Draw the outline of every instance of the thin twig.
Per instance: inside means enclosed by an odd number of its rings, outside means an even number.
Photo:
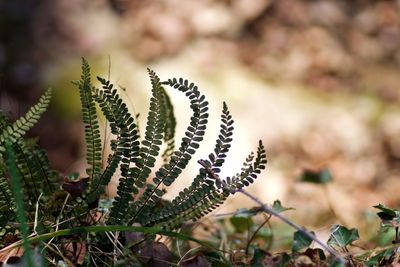
[[[252,195],[242,189],[237,189],[236,192],[239,192],[245,195],[251,199],[258,204],[263,211],[274,216],[278,218],[293,228],[301,232],[309,238],[313,240],[337,259],[344,263],[345,262],[343,258],[334,250],[315,237],[315,236],[310,233],[294,223],[282,215],[271,208],[264,204],[258,199]]]
[[[354,260],[354,259],[350,253],[346,246],[343,247],[343,248],[345,252],[349,257],[351,263],[353,267],[357,266]]]
[[[246,247],[246,255],[248,255],[249,247],[251,243],[254,239],[256,235],[265,224],[269,221],[272,216],[270,213],[269,215],[263,223],[259,225],[259,226],[248,241]]]
[[[265,212],[278,218],[293,228],[301,232],[309,238],[313,240],[337,259],[344,264],[345,260],[334,250],[328,246],[318,239],[312,234],[305,230],[288,219],[263,203],[258,199],[241,188],[233,190],[235,192],[239,192],[245,195],[257,203],[261,210]],[[223,180],[208,166],[204,160],[199,160],[198,163],[203,166],[208,175],[214,179],[219,182],[225,187],[230,190],[229,185]]]

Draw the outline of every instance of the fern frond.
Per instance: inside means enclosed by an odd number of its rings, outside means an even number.
[[[179,150],[174,152],[168,164],[164,164],[157,172],[153,179],[154,185],[149,184],[141,198],[136,202],[138,206],[140,206],[132,220],[133,221],[137,218],[144,218],[144,213],[150,213],[152,208],[160,201],[161,197],[164,193],[159,188],[163,183],[166,187],[172,184],[186,166],[197,148],[199,147],[199,142],[203,140],[207,122],[208,114],[208,103],[205,99],[204,95],[200,94],[198,87],[186,80],[180,79],[178,80],[175,78],[162,83],[162,84],[168,85],[184,93],[190,100],[190,106],[193,112],[193,114],[190,119],[190,124],[187,129],[181,143]]]
[[[165,117],[165,107],[164,103],[165,95],[159,79],[155,72],[149,69],[148,70],[151,79],[152,89],[152,95],[149,112],[147,118],[147,122],[145,134],[140,151],[140,158],[137,165],[137,175],[135,172],[135,183],[139,188],[143,188],[147,178],[150,174],[151,170],[154,166],[155,162],[160,150],[164,133],[166,120]]]
[[[206,211],[210,206],[214,206],[222,201],[221,197],[214,194],[216,192],[214,184],[216,180],[212,179],[207,179],[205,168],[201,168],[199,173],[193,181],[189,188],[186,188],[178,194],[178,196],[173,199],[170,205],[168,205],[163,209],[158,212],[151,214],[150,218],[145,219],[149,224],[149,225],[167,222],[173,219],[175,223],[173,224],[176,226],[185,221],[194,212],[200,211],[194,206],[204,207]],[[219,173],[231,145],[233,130],[233,124],[234,122],[225,102],[224,101],[221,119],[220,132],[216,141],[214,152],[209,155],[209,160],[204,160],[204,163],[216,173]],[[187,214],[187,216],[183,216],[183,214]]]
[[[1,120],[2,121],[1,125],[5,127],[0,134],[0,147],[0,151],[5,152],[5,147],[1,143],[4,143],[5,139],[9,139],[11,142],[15,142],[24,135],[36,124],[40,117],[46,110],[50,101],[51,97],[51,89],[48,89],[39,99],[38,103],[31,107],[26,114],[18,119],[11,125],[7,125],[7,122],[4,115]]]
[[[87,197],[88,202],[90,203],[98,199],[100,195],[104,193],[105,187],[110,181],[115,172],[118,167],[124,153],[129,154],[121,143],[126,140],[120,137],[121,132],[125,129],[125,133],[128,125],[121,123],[121,114],[128,110],[121,111],[119,105],[117,109],[113,103],[114,99],[113,95],[117,97],[116,102],[118,102],[119,97],[116,92],[111,83],[102,78],[98,77],[96,78],[101,82],[103,86],[102,90],[96,89],[92,90],[93,96],[95,100],[99,105],[103,114],[109,123],[111,133],[117,136],[117,138],[111,141],[111,149],[114,153],[109,155],[107,162],[107,166],[99,178],[92,181]]]
[[[42,149],[35,143],[32,147],[28,147],[24,146],[24,153],[27,154],[28,165],[32,172],[35,180],[40,181],[39,185],[40,191],[44,196],[48,196],[55,192],[60,187],[60,183],[58,173],[50,168],[50,163],[46,152]]]
[[[137,126],[129,112],[126,105],[119,96],[116,90],[110,82],[98,77],[103,86],[103,90],[95,90],[96,100],[99,104],[103,114],[109,122],[112,134],[116,136],[116,139],[112,140],[111,149],[113,152],[108,159],[108,164],[95,186],[93,186],[93,191],[89,194],[88,199],[95,199],[102,193],[121,162],[120,168],[121,172],[121,176],[119,180],[118,192],[112,207],[108,224],[113,224],[121,222],[124,218],[127,207],[134,191],[132,175],[132,164],[137,161],[139,154],[139,139]]]
[[[188,220],[192,220],[194,221],[204,216],[222,204],[229,195],[235,193],[237,189],[248,185],[254,181],[261,170],[265,168],[266,160],[264,148],[260,140],[255,160],[253,152],[248,156],[245,162],[241,173],[232,178],[227,178],[227,181],[222,181],[214,171],[209,161],[200,161],[201,165],[205,167],[201,169],[201,175],[210,177],[207,180],[208,186],[204,184],[201,185],[201,189],[191,195],[190,198],[186,198],[177,205],[175,204],[173,209],[167,209],[163,210],[157,214],[145,218],[152,223],[167,228],[171,229],[179,227],[184,222]],[[189,194],[189,190],[184,190],[182,195],[186,193]],[[214,180],[215,184],[211,181]]]
[[[5,144],[6,140],[11,143],[12,152],[15,159],[14,165],[23,182],[21,186],[27,190],[28,194],[25,195],[25,200],[29,203],[34,203],[38,198],[41,192],[47,195],[53,192],[53,187],[56,182],[56,175],[49,170],[49,164],[44,152],[39,150],[36,146],[24,141],[22,138],[33,126],[39,119],[43,112],[45,112],[49,104],[51,97],[51,89],[48,89],[39,99],[37,103],[29,109],[27,113],[12,124],[4,113],[0,112],[0,126],[1,131],[0,138],[0,164],[5,164],[5,156],[6,149]],[[0,176],[0,207],[2,215],[0,221],[5,218],[12,216],[14,203],[9,184],[7,179],[1,174]],[[52,177],[52,182],[50,185],[48,178]],[[5,172],[0,170],[1,173]]]
[[[132,176],[122,180],[127,186],[118,188],[117,196],[125,195],[131,198],[123,200],[121,197],[121,201],[125,201],[123,206],[121,202],[119,210],[120,214],[125,214],[125,220],[133,211],[135,206],[133,204],[127,212],[128,204],[133,200],[132,195],[132,188],[134,193],[137,193],[139,189],[143,188],[154,164],[159,153],[165,126],[164,93],[159,79],[153,70],[148,69],[152,86],[152,96],[150,102],[150,109],[147,118],[147,122],[145,134],[140,151],[138,160],[136,162],[136,167],[133,167],[130,171]],[[111,219],[113,214],[113,210],[111,210]]]
[[[6,203],[8,206],[11,202],[12,204],[12,196],[7,179],[4,177],[4,173],[1,172],[0,175],[0,203]]]
[[[58,174],[49,168],[49,162],[47,156],[44,151],[39,148],[35,143],[29,142],[21,139],[11,145],[12,147],[15,160],[15,165],[22,182],[21,186],[27,193],[25,196],[25,201],[30,204],[26,207],[34,208],[34,203],[38,202],[40,194],[44,197],[49,196],[58,189],[59,183]],[[12,211],[13,203],[13,199],[10,193],[9,185],[9,181],[2,175],[2,171],[0,169],[0,209],[4,211],[0,212],[1,213],[6,213],[7,209]],[[3,205],[9,206],[8,208]]]
[[[99,128],[99,124],[97,116],[95,103],[92,94],[92,87],[91,80],[90,67],[86,59],[82,58],[82,71],[81,80],[76,83],[79,89],[83,121],[85,128],[86,154],[86,158],[88,166],[89,166],[86,171],[90,182],[94,181],[98,179],[101,173],[101,141]]]
[[[37,169],[34,163],[31,159],[28,153],[25,153],[23,145],[18,143],[14,143],[12,147],[13,149],[14,156],[16,160],[15,165],[16,163],[17,170],[22,181],[21,185],[27,193],[25,198],[32,204],[38,200],[43,182],[40,178],[36,176],[40,170]]]
[[[253,152],[249,155],[244,163],[240,173],[237,174],[231,178],[228,177],[226,180],[226,183],[230,190],[233,195],[236,191],[236,189],[240,189],[254,182],[254,181],[261,172],[262,169],[264,169],[267,162],[266,157],[265,149],[263,145],[260,139],[255,160],[253,162],[254,156]]]
[[[147,179],[151,172],[151,168],[153,168],[156,162],[156,158],[159,154],[160,148],[164,134],[166,125],[166,113],[164,101],[165,101],[165,92],[160,82],[159,78],[154,71],[148,69],[149,74],[152,86],[152,94],[149,111],[147,118],[147,122],[145,134],[140,151],[140,156],[133,171],[136,188],[144,188]],[[127,218],[128,218],[135,213],[137,206],[132,204],[127,214]]]
[[[94,93],[96,100],[109,123],[112,134],[116,136],[116,140],[112,140],[111,149],[114,153],[109,156],[107,167],[93,186],[91,191],[88,196],[88,200],[95,199],[101,194],[120,164],[121,176],[119,180],[119,184],[117,190],[117,195],[113,203],[107,224],[118,224],[123,220],[130,201],[132,200],[132,193],[135,193],[134,181],[132,177],[133,169],[131,165],[137,162],[139,155],[139,139],[137,126],[128,110],[126,105],[119,96],[116,90],[110,82],[102,78],[98,77],[103,86],[102,90],[96,89]]]
[[[204,194],[195,194],[184,202],[185,203],[175,210],[180,211],[180,212],[171,217],[167,212],[162,215],[168,219],[159,219],[163,217],[160,216],[157,224],[166,228],[175,228],[180,226],[185,221],[190,219],[194,221],[204,216],[222,204],[229,195],[236,193],[236,190],[247,186],[255,180],[267,162],[264,147],[260,140],[256,157],[253,152],[247,157],[240,173],[231,178],[227,178],[225,182],[221,180],[211,167],[210,163],[205,161],[199,161],[204,168],[203,169],[210,180],[214,180],[216,188],[210,184],[210,186],[204,188]]]
[[[184,222],[192,220],[192,221],[196,221],[203,217],[214,210],[222,204],[223,204],[229,195],[229,191],[219,192],[212,188],[209,188],[208,191],[205,193],[206,197],[203,197],[196,202],[196,198],[192,198],[185,204],[189,207],[187,209],[182,211],[176,216],[171,216],[168,220],[164,220],[156,225],[168,229],[175,229],[180,227]],[[205,187],[204,190],[207,190]]]

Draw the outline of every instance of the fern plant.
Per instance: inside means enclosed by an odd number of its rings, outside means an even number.
[[[49,161],[45,152],[38,146],[34,140],[29,140],[22,138],[37,122],[42,114],[46,111],[51,98],[51,91],[49,88],[40,98],[37,104],[31,107],[26,114],[22,116],[12,123],[8,117],[4,113],[0,111],[0,209],[0,245],[4,244],[6,235],[13,235],[18,231],[18,227],[14,227],[15,224],[11,223],[16,219],[15,209],[17,208],[15,200],[15,194],[12,193],[11,186],[14,183],[8,175],[10,164],[6,164],[7,160],[10,160],[8,155],[12,155],[13,169],[17,176],[21,178],[21,188],[24,192],[25,207],[29,221],[33,221],[36,212],[45,218],[46,209],[35,210],[35,205],[40,202],[44,206],[54,192],[60,189],[60,182],[58,178],[58,174],[49,168]],[[37,230],[42,229],[46,222],[42,221],[37,224]],[[6,145],[8,143],[8,150]]]
[[[0,177],[0,184],[5,185],[1,187],[0,203],[13,203],[9,189],[6,185],[8,180],[4,177],[5,165],[5,161],[6,141],[10,142],[14,150],[18,171],[24,180],[23,187],[27,191],[26,198],[31,203],[35,203],[39,198],[39,194],[48,195],[54,190],[56,182],[54,178],[56,174],[50,170],[47,155],[33,142],[24,140],[22,137],[36,124],[40,117],[46,110],[51,98],[51,91],[49,88],[42,96],[36,105],[32,106],[26,114],[18,119],[13,123],[0,111],[1,115],[0,122],[0,166],[2,166],[0,173],[4,173]]]
[[[136,120],[129,112],[127,106],[121,98],[111,82],[103,78],[97,77],[103,88],[96,88],[91,83],[89,63],[83,59],[82,78],[77,84],[80,92],[87,149],[87,168],[88,185],[81,197],[90,204],[99,200],[111,178],[119,167],[120,177],[116,195],[105,223],[110,225],[139,223],[144,226],[160,226],[170,229],[176,228],[189,219],[196,220],[218,207],[230,194],[234,194],[235,190],[251,184],[266,164],[264,147],[260,141],[256,155],[252,154],[248,156],[240,173],[231,178],[219,179],[218,174],[230,147],[233,131],[233,120],[225,102],[223,106],[220,133],[216,141],[214,152],[209,155],[208,159],[199,161],[201,167],[191,186],[182,190],[172,202],[166,204],[162,200],[166,187],[171,185],[188,165],[204,136],[208,119],[208,103],[198,87],[184,79],[172,79],[162,82],[153,70],[148,70],[152,87],[152,92],[143,141],[139,141],[139,132]],[[192,113],[188,127],[178,149],[174,151],[175,120],[172,105],[164,86],[169,86],[185,94],[189,100]],[[102,113],[108,122],[113,136],[111,143],[111,153],[108,157],[107,166],[101,170],[101,144],[98,119],[95,105],[98,104]],[[155,173],[153,178],[149,177],[161,150],[163,141],[167,143],[163,156],[164,163]]]
[[[14,235],[18,240],[20,231],[17,226],[28,225],[36,234],[53,232],[62,229],[73,229],[77,227],[101,225],[118,227],[136,225],[167,230],[177,229],[188,220],[196,221],[222,204],[229,195],[234,194],[237,190],[252,183],[266,164],[265,150],[260,140],[256,154],[251,153],[246,159],[239,173],[225,179],[220,178],[219,174],[231,146],[234,122],[227,105],[223,103],[220,129],[213,152],[205,159],[198,160],[199,172],[189,187],[184,189],[170,202],[163,200],[166,189],[173,184],[188,165],[204,137],[208,120],[208,103],[198,87],[186,80],[173,78],[162,82],[155,72],[148,69],[151,85],[151,96],[144,136],[140,137],[137,118],[130,114],[128,107],[113,84],[107,79],[96,77],[101,87],[93,86],[89,63],[83,58],[81,80],[74,82],[79,90],[85,134],[87,168],[85,177],[65,176],[50,169],[48,159],[44,151],[39,148],[36,143],[22,137],[38,120],[49,104],[51,91],[46,91],[36,104],[23,116],[12,123],[4,113],[0,113],[0,233]],[[192,113],[187,128],[178,148],[175,148],[175,132],[176,122],[172,103],[166,91],[166,86],[184,93],[188,99]],[[113,247],[109,236],[104,233],[97,233],[90,236],[76,234],[58,238],[54,237],[60,251],[66,251],[65,244],[81,245],[106,251]],[[24,192],[26,222],[12,223],[20,218],[15,215],[16,208],[21,213],[21,205],[17,205],[13,191],[13,177],[20,177],[20,187]],[[110,149],[106,164],[102,164],[103,145],[100,131],[99,110],[106,120],[111,132]],[[112,177],[118,174],[120,178],[116,196],[111,202],[111,208],[104,210],[99,203],[105,199],[105,190]],[[157,157],[162,157],[162,165],[151,175],[156,165]],[[116,242],[128,242],[128,236],[121,235]],[[72,264],[77,262],[79,258],[76,254]],[[23,234],[26,242],[27,233],[25,228]],[[97,261],[88,257],[88,263]],[[59,257],[52,251],[51,255],[55,258]],[[104,213],[99,217],[100,209]],[[58,178],[64,176],[63,182]],[[31,228],[34,221],[35,229]],[[110,263],[116,259],[110,258]]]

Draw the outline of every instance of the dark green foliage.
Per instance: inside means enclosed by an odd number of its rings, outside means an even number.
[[[195,85],[183,79],[172,79],[162,82],[153,70],[148,70],[151,83],[151,95],[146,124],[141,141],[139,136],[138,117],[132,115],[118,91],[108,79],[96,77],[102,88],[93,86],[88,62],[83,59],[81,80],[75,83],[80,93],[83,121],[85,128],[87,175],[81,177],[77,174],[63,175],[50,169],[46,153],[32,140],[23,138],[24,134],[36,123],[49,104],[51,91],[46,91],[36,104],[22,117],[13,122],[4,113],[0,111],[0,247],[9,246],[9,240],[22,240],[29,253],[28,245],[33,246],[44,241],[49,242],[44,249],[52,263],[60,260],[78,266],[78,255],[69,255],[71,248],[76,250],[80,246],[85,246],[84,266],[115,266],[161,264],[171,265],[210,264],[231,266],[229,260],[238,265],[262,266],[266,262],[278,266],[297,265],[307,256],[317,266],[326,266],[327,262],[340,258],[331,251],[345,252],[344,259],[356,266],[358,259],[350,255],[347,250],[358,238],[358,231],[338,225],[332,226],[327,249],[335,258],[327,258],[321,249],[308,248],[314,240],[298,227],[294,235],[291,254],[270,255],[269,250],[256,244],[258,240],[269,243],[273,240],[272,230],[264,228],[272,214],[279,218],[275,213],[266,212],[263,205],[235,213],[230,220],[234,233],[222,233],[231,240],[240,241],[232,245],[236,249],[245,249],[244,258],[225,257],[223,253],[214,249],[208,250],[210,245],[185,234],[170,231],[178,228],[190,233],[196,225],[184,223],[188,221],[197,221],[220,206],[231,195],[237,192],[246,193],[242,189],[254,182],[267,163],[264,146],[260,140],[256,152],[248,155],[238,173],[226,178],[219,176],[233,140],[234,122],[227,105],[223,103],[220,127],[213,150],[207,157],[198,161],[199,171],[189,187],[185,188],[170,202],[163,200],[163,196],[170,185],[176,181],[194,155],[204,137],[208,118],[208,103]],[[175,149],[175,132],[176,122],[171,101],[164,86],[173,88],[185,94],[188,99],[192,113],[179,147]],[[192,250],[190,257],[179,258],[166,246],[154,238],[157,234],[184,241],[193,241],[203,246],[200,251]],[[377,205],[378,215],[384,227],[395,227],[396,233],[393,243],[398,244],[399,210]],[[368,266],[394,264],[397,254],[393,248],[376,253],[370,253],[364,257]],[[102,163],[103,150],[98,115],[99,110],[104,117],[111,134],[106,164]],[[304,171],[302,181],[324,184],[333,179],[328,169],[320,171]],[[120,179],[115,199],[107,199],[104,195],[106,187],[114,176]],[[287,209],[277,199],[270,208],[278,214]],[[252,217],[265,212],[265,221],[259,225]],[[155,170],[158,156],[162,158],[161,167]],[[241,247],[240,235],[244,236],[245,246]],[[217,229],[215,238],[220,238],[221,229]],[[338,261],[342,267],[345,261]],[[59,178],[64,175],[64,181]]]
[[[208,177],[205,169],[201,168],[199,173],[193,181],[190,187],[183,190],[178,195],[170,204],[160,211],[152,214],[150,218],[146,218],[147,224],[150,224],[163,222],[171,227],[175,227],[185,221],[191,219],[196,219],[202,212],[207,213],[209,209],[216,208],[222,200],[226,199],[226,194],[224,195],[215,194],[214,179]],[[214,152],[209,155],[209,160],[203,161],[216,173],[220,172],[219,168],[223,165],[226,154],[229,150],[233,132],[233,121],[226,104],[224,102],[223,113],[221,117],[221,128],[220,133],[215,145]]]
[[[145,134],[140,151],[140,156],[135,169],[134,167],[134,175],[135,185],[139,188],[145,188],[145,184],[147,183],[147,179],[151,172],[151,170],[155,165],[156,158],[159,154],[165,131],[166,120],[165,103],[165,92],[161,85],[160,81],[155,72],[148,69],[152,85],[152,94],[149,112],[147,118],[147,122]],[[146,190],[141,199],[143,199],[148,196],[153,200],[151,193],[157,194],[158,195],[160,191],[154,186],[154,191],[151,191],[153,187],[148,185]],[[136,216],[138,207],[137,203],[144,203],[145,201],[139,200],[132,204],[128,214],[127,219],[132,215]]]
[[[139,189],[144,187],[146,180],[154,166],[156,160],[155,157],[158,156],[162,142],[165,125],[164,98],[164,92],[162,89],[159,79],[153,71],[149,70],[148,69],[152,85],[152,96],[147,121],[146,129],[144,139],[141,147],[139,151],[139,156],[135,161],[136,166],[129,169],[130,177],[123,177],[118,187],[117,197],[114,202],[111,211],[109,223],[115,223],[127,219],[127,214],[132,212],[127,212],[128,204],[132,203],[134,196],[131,194],[137,194]]]
[[[174,228],[178,227],[187,220],[196,220],[218,207],[231,194],[237,189],[252,183],[266,163],[265,151],[260,141],[256,157],[252,153],[247,159],[241,173],[224,181],[217,177],[231,145],[233,130],[233,121],[226,104],[223,105],[223,113],[221,117],[221,129],[213,152],[209,155],[208,159],[199,161],[202,167],[190,187],[185,189],[170,203],[163,202],[162,197],[166,191],[161,188],[170,186],[187,166],[203,138],[208,120],[208,103],[194,84],[182,79],[171,79],[162,83],[154,71],[148,70],[152,87],[152,95],[143,140],[139,143],[139,139],[136,119],[131,116],[126,105],[112,85],[108,80],[98,77],[103,89],[97,89],[91,84],[90,71],[88,64],[84,59],[82,71],[82,80],[78,83],[81,96],[84,122],[86,126],[87,157],[90,168],[88,173],[89,177],[88,195],[81,195],[89,203],[96,202],[103,192],[104,188],[119,167],[120,175],[117,195],[114,200],[107,220],[107,224],[134,223],[139,223],[143,225],[158,225],[169,228]],[[192,113],[189,125],[178,149],[174,151],[174,136],[176,123],[171,102],[162,85],[168,85],[185,94],[189,100]],[[104,170],[99,170],[100,162],[100,137],[95,106],[96,101],[108,122],[114,139],[111,140],[111,152]],[[152,180],[148,179],[159,154],[163,140],[166,144],[162,157],[165,163],[156,173]]]
[[[23,135],[36,123],[40,116],[46,109],[50,100],[51,90],[46,91],[36,104],[25,115],[14,122],[10,122],[6,115],[0,111],[0,223],[1,233],[18,234],[15,219],[21,227],[22,236],[27,236],[32,229],[32,222],[37,222],[35,232],[44,234],[54,232],[53,238],[55,243],[76,246],[83,243],[90,247],[111,253],[115,244],[125,242],[125,235],[121,234],[116,243],[104,232],[116,225],[121,227],[139,224],[146,227],[156,226],[156,233],[173,233],[165,230],[178,228],[188,220],[196,221],[222,204],[226,198],[237,190],[252,183],[266,164],[265,151],[261,141],[256,154],[250,154],[240,172],[231,178],[223,179],[218,176],[231,146],[233,131],[233,120],[226,103],[223,103],[220,129],[214,149],[207,159],[199,160],[200,168],[191,185],[183,190],[170,203],[162,199],[167,187],[173,184],[191,160],[204,137],[208,118],[208,103],[195,85],[183,79],[170,79],[162,83],[154,71],[148,70],[151,83],[151,99],[144,134],[140,142],[137,117],[131,115],[125,102],[109,80],[97,76],[102,88],[93,86],[88,62],[83,58],[81,80],[75,83],[79,90],[82,109],[82,117],[85,130],[87,177],[76,175],[64,176],[64,181],[59,180],[60,175],[49,168],[49,161],[45,152],[38,147],[35,142],[23,139]],[[176,122],[171,101],[164,87],[169,86],[185,94],[189,101],[191,110],[190,123],[187,127],[179,147],[175,150],[175,132]],[[98,109],[102,113],[111,132],[110,151],[106,164],[102,165],[102,156],[103,152],[98,115]],[[119,181],[116,197],[105,206],[104,192],[111,179],[118,174]],[[82,235],[88,227],[104,225],[104,231],[94,231],[89,238]],[[162,166],[150,177],[159,155],[163,161]],[[117,257],[129,262],[132,255],[124,252]],[[88,256],[86,261],[89,265],[96,260]],[[114,258],[110,257],[105,262],[113,262]],[[72,229],[84,229],[75,232]],[[170,236],[180,237],[174,233]],[[63,249],[61,244],[57,249]]]
[[[38,103],[31,107],[27,113],[22,117],[15,121],[14,123],[10,124],[5,114],[2,114],[0,118],[0,151],[5,151],[4,144],[5,139],[9,139],[12,142],[16,142],[20,138],[25,135],[26,132],[33,127],[33,126],[39,119],[42,113],[46,110],[51,98],[51,89],[48,89],[41,97],[38,102]]]
[[[31,107],[27,113],[12,123],[10,121],[4,113],[0,113],[0,123],[1,127],[0,144],[0,208],[1,212],[0,219],[0,227],[3,227],[10,220],[14,219],[14,210],[15,206],[13,194],[11,192],[11,183],[6,174],[6,148],[5,141],[8,140],[13,157],[13,161],[19,176],[22,180],[21,187],[25,192],[24,199],[27,203],[27,209],[33,211],[35,203],[39,200],[39,196],[46,197],[52,194],[57,187],[59,182],[57,174],[49,168],[49,162],[46,154],[32,140],[28,141],[22,138],[25,133],[38,121],[42,113],[47,109],[51,96],[51,91],[49,88],[40,98],[37,104]]]
[[[19,173],[24,181],[23,186],[26,193],[26,197],[28,201],[32,204],[36,202],[41,194],[46,195],[50,195],[54,190],[56,185],[53,183],[57,181],[56,174],[49,170],[49,163],[46,155],[35,145],[31,145],[24,143],[20,142],[18,143],[14,143],[13,148],[14,153],[15,151],[16,164],[18,168]]]
[[[381,211],[377,213],[378,217],[381,219],[383,224],[386,225],[399,225],[400,221],[400,214],[399,210],[392,209],[388,208],[381,204],[374,206],[373,207],[380,210]]]
[[[304,170],[302,174],[299,178],[300,181],[305,182],[319,184],[326,184],[332,181],[332,175],[329,169],[325,168],[323,169],[318,171],[310,170]]]
[[[205,132],[208,115],[208,103],[205,99],[204,95],[201,95],[197,87],[193,83],[189,84],[187,80],[179,79],[180,80],[174,79],[163,83],[173,87],[184,93],[189,98],[193,114],[190,119],[190,124],[187,129],[181,143],[181,145],[178,151],[174,151],[169,162],[163,165],[156,173],[156,175],[153,179],[154,184],[148,184],[143,196],[134,204],[139,207],[133,219],[140,218],[141,223],[147,221],[148,216],[152,214],[152,208],[155,207],[160,200],[163,192],[159,189],[161,185],[170,186],[175,180],[186,166],[197,148],[199,147],[199,143],[203,138]]]
[[[22,191],[21,192],[22,184],[21,177],[23,177],[20,172],[16,162],[18,161],[15,155],[18,155],[13,148],[13,139],[6,137],[5,141],[7,164],[8,170],[10,175],[11,185],[12,190],[16,206],[16,214],[17,220],[20,226],[19,229],[22,237],[25,254],[26,260],[26,267],[34,267],[31,251],[29,243],[27,239],[29,232],[27,224],[27,219],[25,213],[24,195]]]
[[[84,59],[82,59],[82,72],[81,81],[76,83],[79,88],[83,121],[85,128],[86,154],[87,163],[90,167],[86,170],[88,175],[92,181],[99,179],[101,171],[101,142],[98,119],[97,116],[95,103],[93,98],[90,72],[90,68],[88,62]]]
[[[359,239],[359,237],[358,230],[354,228],[350,229],[340,225],[333,225],[330,230],[330,236],[328,241],[328,245],[338,248],[342,248],[352,244],[351,243]]]
[[[308,236],[303,233],[305,232],[300,231],[296,231],[294,234],[293,238],[292,249],[293,252],[298,252],[301,250],[310,246],[313,240]],[[315,234],[313,233],[312,233],[313,235]]]
[[[92,181],[92,189],[89,195],[89,201],[93,201],[99,197],[104,191],[104,187],[108,184],[121,162],[120,168],[121,174],[120,183],[118,187],[118,195],[115,201],[111,215],[112,220],[121,212],[123,212],[127,209],[131,194],[134,190],[133,180],[128,178],[133,170],[131,165],[136,162],[139,155],[139,139],[137,127],[133,119],[130,114],[126,105],[119,96],[116,90],[110,82],[98,77],[103,86],[102,90],[96,89],[94,92],[96,101],[98,102],[103,114],[109,123],[111,132],[116,138],[111,141],[111,147],[112,153],[108,158],[108,164],[97,181]]]
[[[0,167],[0,227],[1,227],[5,226],[8,221],[12,220],[14,216],[13,207],[14,206],[12,194],[10,186],[8,181],[5,176],[5,166],[1,166],[3,167]]]

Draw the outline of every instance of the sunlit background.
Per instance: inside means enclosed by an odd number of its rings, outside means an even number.
[[[285,0],[274,1],[246,0],[151,0],[90,0],[15,0],[0,2],[0,107],[13,118],[23,114],[47,87],[55,88],[51,109],[30,134],[40,138],[40,143],[48,152],[54,168],[65,173],[84,170],[83,128],[80,122],[80,107],[77,89],[69,81],[79,79],[81,57],[87,58],[91,64],[93,74],[108,77],[118,86],[127,101],[132,104],[131,111],[140,114],[141,127],[145,126],[150,84],[145,68],[154,69],[163,80],[174,77],[183,77],[197,84],[210,103],[210,118],[205,140],[194,158],[204,158],[212,151],[217,135],[223,100],[227,103],[235,120],[234,143],[222,174],[234,175],[250,151],[255,151],[259,139],[263,140],[267,150],[268,168],[248,190],[267,204],[279,198],[284,205],[296,208],[286,214],[302,225],[326,230],[333,222],[364,229],[365,235],[373,235],[378,228],[369,228],[371,223],[377,225],[372,206],[381,203],[397,208],[400,202],[400,110],[399,106],[400,28],[400,1],[344,0],[327,1]],[[170,89],[178,121],[177,138],[178,144],[189,119],[189,105],[184,96]],[[299,177],[305,169],[317,171],[328,167],[334,180],[325,186],[301,183]],[[199,167],[194,159],[190,166],[173,186],[168,196],[173,196],[179,189],[189,185]],[[221,213],[255,205],[242,196],[236,195],[215,213]]]

